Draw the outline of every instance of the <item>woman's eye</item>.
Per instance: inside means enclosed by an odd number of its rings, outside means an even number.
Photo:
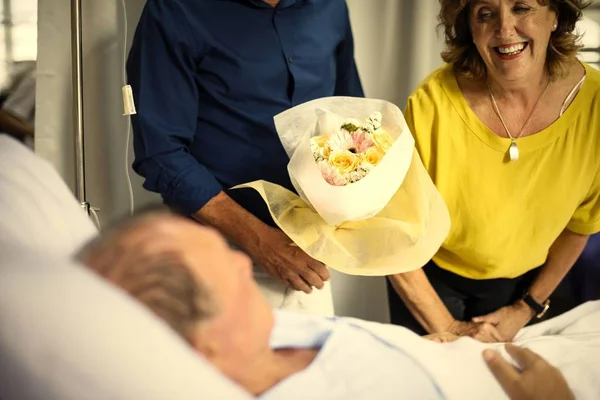
[[[518,14],[522,14],[527,12],[531,9],[529,7],[521,6],[515,6],[513,9],[514,12]]]
[[[493,13],[490,11],[485,10],[481,10],[477,13],[477,17],[478,21],[483,22],[488,21],[493,18]]]

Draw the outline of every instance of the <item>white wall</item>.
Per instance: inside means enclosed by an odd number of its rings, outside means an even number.
[[[381,98],[395,103],[403,108],[407,98],[420,81],[442,63],[440,53],[443,47],[443,41],[439,40],[436,33],[437,15],[439,4],[437,0],[346,0],[349,7],[355,42],[355,55],[365,91],[367,96]]]
[[[101,209],[100,215],[103,226],[128,212],[128,199],[124,160],[127,119],[122,116],[121,81],[123,57],[122,40],[124,36],[120,0],[83,1],[85,155],[88,202]],[[407,96],[420,80],[439,64],[439,46],[433,28],[438,5],[437,0],[347,0],[355,33],[357,63],[367,95],[392,101],[403,107]],[[37,122],[36,120],[36,151],[54,165],[70,186],[74,189],[73,136],[71,116],[70,0],[45,0],[39,2]],[[388,321],[384,278],[359,278],[336,274],[332,280],[337,313],[379,321]],[[155,194],[148,193],[141,188],[141,179],[131,172],[137,207],[160,200]],[[129,43],[145,0],[125,0],[128,8]]]
[[[365,92],[368,97],[381,98],[395,103],[403,109],[406,99],[418,84],[423,79],[434,69],[441,64],[440,53],[443,45],[437,38],[435,29],[438,4],[437,0],[417,0],[411,1],[401,0],[347,0],[349,8],[355,41],[355,55]],[[336,310],[337,314],[357,317],[382,322],[389,322],[385,278],[351,276],[335,273],[332,281]]]

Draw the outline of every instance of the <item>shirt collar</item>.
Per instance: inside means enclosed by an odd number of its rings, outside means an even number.
[[[270,344],[272,349],[285,348],[318,348],[322,346],[333,330],[335,325],[335,318],[328,318],[288,311],[278,310],[274,310],[275,318],[275,325],[270,338]]]
[[[298,3],[312,3],[320,0],[280,0],[280,2],[275,8],[279,9],[288,7],[294,5]],[[271,6],[262,0],[237,0],[243,2],[248,2],[252,4],[257,7],[264,8],[272,8]],[[219,0],[222,1],[231,1],[229,0]]]

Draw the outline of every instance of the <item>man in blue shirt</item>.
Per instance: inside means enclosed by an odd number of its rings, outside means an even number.
[[[310,297],[315,298],[318,292],[301,299],[289,298],[323,288],[330,275],[326,267],[291,244],[290,239],[275,226],[261,198],[251,190],[227,190],[238,184],[263,179],[293,190],[287,171],[288,158],[275,131],[273,117],[286,109],[313,99],[334,95],[362,97],[363,93],[353,54],[353,39],[345,0],[152,0],[147,2],[137,29],[126,68],[139,113],[132,118],[134,131],[135,171],[145,178],[144,188],[161,194],[167,206],[219,230],[235,245],[244,250],[260,268],[256,276],[274,307],[289,306],[309,309]],[[320,291],[330,306],[319,301],[322,313],[330,314],[333,310],[330,291]]]

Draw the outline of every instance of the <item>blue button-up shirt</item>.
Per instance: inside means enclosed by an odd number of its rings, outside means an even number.
[[[286,109],[313,99],[336,95],[362,97],[363,93],[353,56],[353,40],[346,3],[342,0],[283,0],[274,8],[260,0],[149,0],[146,5],[137,28],[127,65],[128,79],[133,91],[138,113],[133,117],[135,161],[132,168],[145,179],[144,188],[162,194],[165,203],[188,215],[197,211],[222,190],[238,184],[263,179],[293,190],[287,171],[288,158],[275,131],[273,117]],[[261,198],[251,190],[233,190],[228,193],[241,205],[267,223],[272,223]]]

